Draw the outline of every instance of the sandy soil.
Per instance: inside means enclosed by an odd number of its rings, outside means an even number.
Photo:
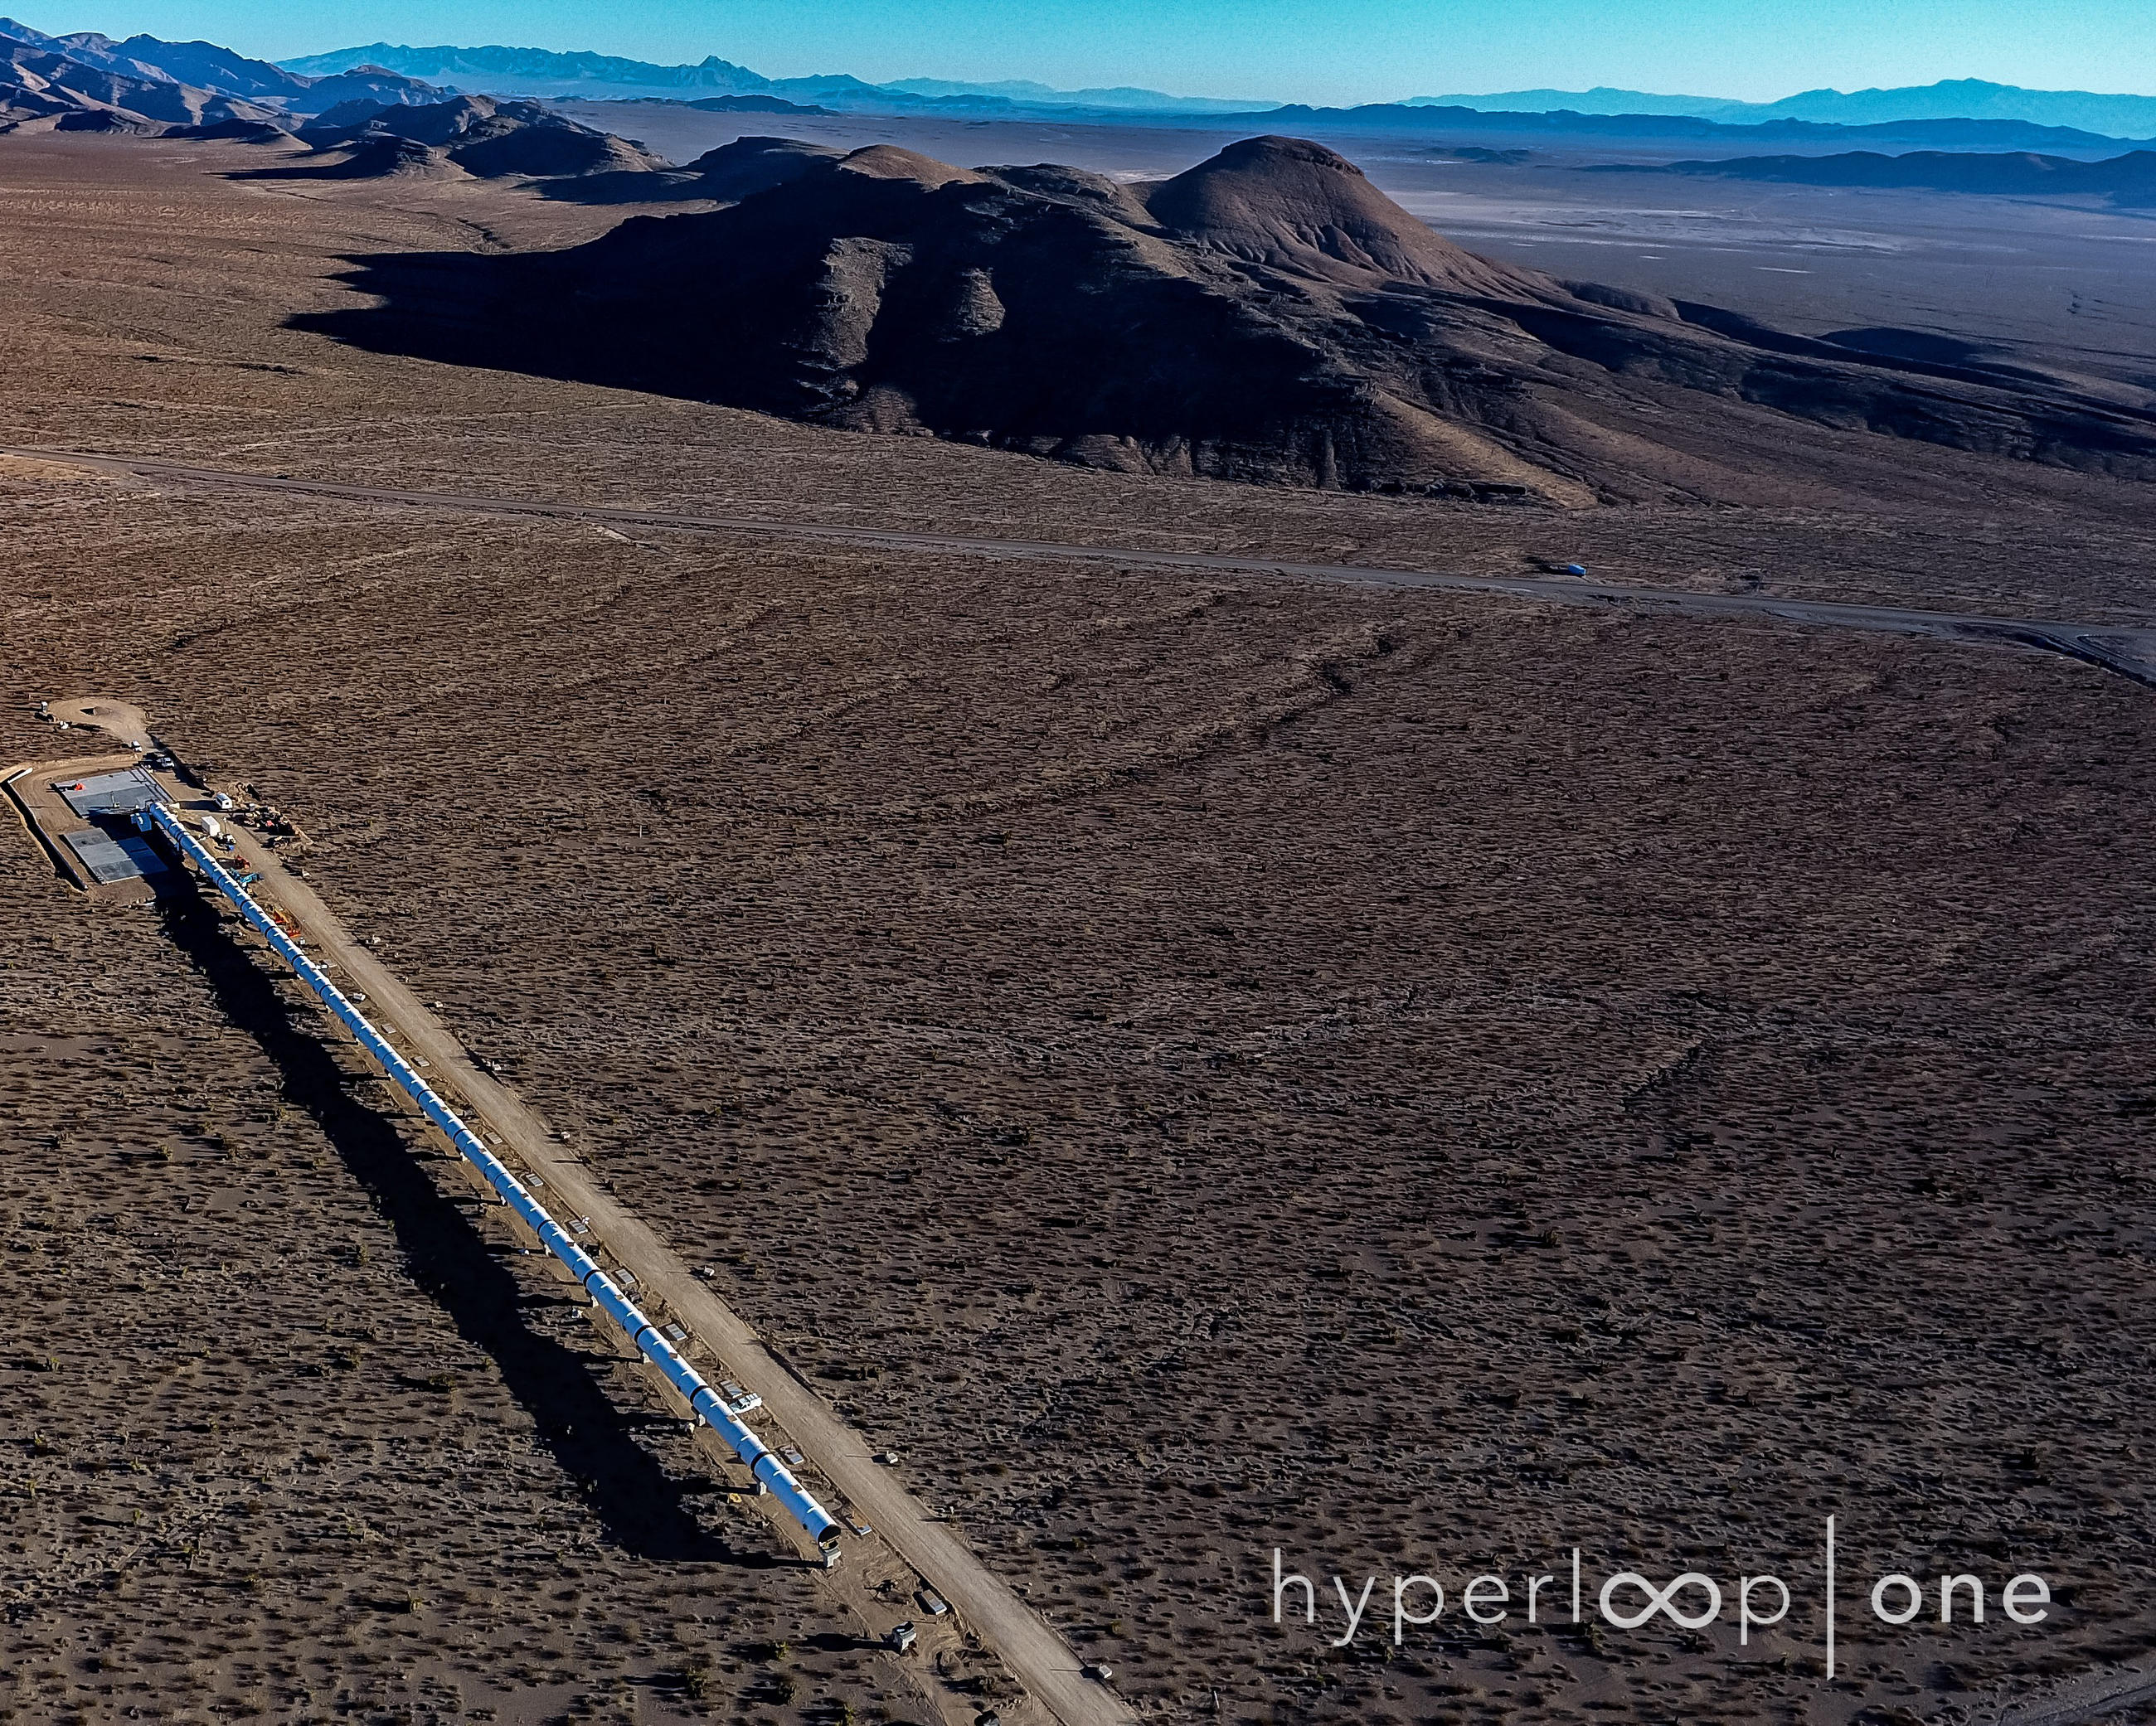
[[[182,754],[300,815],[318,888],[747,1314],[1142,1706],[1235,1720],[1944,1720],[2147,1652],[2156,1637],[2150,1430],[2152,928],[2144,872],[2156,807],[2148,693],[2071,662],[1769,626],[1614,620],[1467,597],[777,548],[221,497],[5,469],[4,758],[49,746],[28,702],[95,689],[141,704]],[[434,1675],[511,1717],[482,1673],[606,1718],[689,1704],[662,1677],[701,1659],[749,1718],[839,1696],[870,1710],[840,1632],[707,1501],[692,1545],[649,1436],[624,1418],[611,1475],[550,1440],[549,1396],[603,1408],[547,1330],[467,1314],[494,1261],[415,1245],[399,1159],[208,933],[85,908],[25,846],[8,863],[11,1241],[77,1281],[14,1345],[23,1396],[4,1661],[44,1688],[22,1718],[101,1717],[121,1693],[297,1713],[273,1685],[385,1703]],[[1563,551],[1688,583],[2147,617],[2145,508],[1974,462],[1928,467],[1942,501],[1572,517],[1140,484],[943,446],[829,435],[688,405],[347,353],[278,326],[287,310],[334,303],[341,251],[536,236],[594,216],[532,201],[298,199],[212,179],[165,147],[61,139],[0,158],[0,273],[29,309],[6,330],[5,439],[133,447],[300,470],[933,522],[1512,569]],[[1830,1513],[1851,1574],[2043,1571],[2061,1609],[2043,1628],[1845,1626],[1844,1676],[1824,1681],[1814,1622],[1757,1636],[1443,1627],[1399,1652],[1268,1624],[1271,1550],[1319,1576],[1620,1568],[1774,1570],[1809,1588]],[[123,1563],[134,1508],[173,1536]]]

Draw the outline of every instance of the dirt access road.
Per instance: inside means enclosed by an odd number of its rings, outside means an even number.
[[[277,907],[317,960],[364,997],[370,1018],[491,1141],[503,1145],[545,1184],[542,1200],[559,1220],[586,1219],[593,1241],[666,1304],[748,1386],[843,1496],[852,1513],[932,1586],[998,1654],[1010,1673],[1062,1726],[1128,1726],[1137,1717],[1104,1683],[1086,1675],[1072,1648],[983,1563],[957,1534],[907,1490],[899,1472],[872,1459],[866,1441],[768,1351],[752,1328],[716,1295],[648,1225],[603,1188],[597,1174],[520,1098],[480,1070],[451,1031],[339,920],[311,889],[247,828],[228,825],[240,858],[262,878],[253,891]],[[51,704],[71,723],[147,739],[146,720],[139,709],[101,697]],[[167,774],[157,776],[179,809],[208,809],[209,799]]]
[[[57,448],[0,446],[0,455],[165,484],[324,497],[397,507],[573,520],[655,529],[743,534],[865,545],[880,549],[1110,563],[1119,567],[1153,567],[1262,575],[1353,586],[1464,592],[1597,607],[1633,607],[1688,617],[1757,618],[2065,654],[2156,688],[2156,628],[2116,627],[2093,623],[1599,583],[1582,577],[1477,576],[1348,565],[1329,565],[1065,543],[932,535],[847,525],[552,503],[542,499],[401,490]]]

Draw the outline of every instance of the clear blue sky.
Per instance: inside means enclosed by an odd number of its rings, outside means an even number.
[[[34,28],[209,38],[270,59],[375,41],[589,49],[670,64],[716,54],[774,77],[843,70],[875,80],[908,76],[1038,79],[1060,87],[1133,83],[1185,94],[1346,103],[1435,93],[1606,85],[1763,100],[1825,85],[1846,89],[1972,76],[2036,87],[2156,94],[2156,0],[0,0]]]

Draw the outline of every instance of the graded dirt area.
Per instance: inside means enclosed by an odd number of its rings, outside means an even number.
[[[258,788],[307,829],[311,883],[693,1265],[1142,1712],[1230,1721],[1988,1719],[2010,1698],[2094,1720],[2119,1689],[2072,1690],[2156,1641],[2149,1457],[2155,1027],[2145,860],[2156,823],[2150,692],[2068,659],[1794,627],[1013,559],[911,556],[172,489],[3,463],[5,761],[55,752],[33,702],[95,689],[137,704],[185,761]],[[403,1150],[198,916],[89,907],[25,839],[6,865],[12,1242],[56,1291],[19,1320],[4,1657],[23,1719],[388,1708],[818,1719],[912,1714],[757,1523],[664,1484],[671,1452],[634,1421],[631,1376],[569,1358],[454,1214],[418,1237]],[[2153,609],[2143,495],[1938,451],[1871,499],[1856,480],[1740,510],[1558,512],[1141,481],[922,440],[849,437],[670,400],[351,352],[281,321],[342,302],[339,259],[371,250],[578,238],[616,218],[495,190],[347,187],[295,196],[209,176],[242,150],[52,138],[0,151],[0,269],[13,301],[0,442],[138,450],[270,472],[1082,540],[1512,572],[1578,557],[1604,578],[2147,623]],[[1460,1583],[1562,1571],[1576,1545],[1589,1572],[1784,1575],[1799,1604],[1768,1632],[1466,1625]],[[1991,1617],[1887,1631],[1845,1598],[1838,1676],[1825,1678],[1816,1608],[1826,1515],[1848,1576],[1980,1575]],[[1330,1580],[1435,1575],[1456,1603],[1436,1627],[1341,1647]],[[1327,1591],[1321,1629],[1270,1623],[1273,1550]],[[1998,1588],[2020,1571],[2049,1577],[2056,1613],[2034,1628],[2002,1620]]]

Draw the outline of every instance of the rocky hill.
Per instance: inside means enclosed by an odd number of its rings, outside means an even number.
[[[95,32],[56,37],[0,17],[0,132],[44,127],[156,134],[170,126],[193,127],[236,121],[290,126],[290,116],[313,115],[336,104],[362,98],[375,104],[437,100],[448,92],[374,66],[321,78],[303,76],[207,42],[173,43],[143,34],[118,41]]]
[[[193,125],[231,120],[269,122],[281,117],[274,110],[167,79],[135,76],[113,68],[94,65],[28,44],[0,38],[0,131],[72,122],[72,126],[154,132],[169,125]]]
[[[482,177],[571,178],[592,175],[648,174],[665,164],[637,145],[564,117],[534,103],[495,101],[484,96],[461,96],[426,105],[356,102],[332,109],[301,129],[300,137],[320,150],[347,151],[341,161],[308,172],[335,172],[337,177],[366,177],[371,163],[384,172],[410,172],[425,166],[414,151],[425,151],[449,169]]]
[[[2156,414],[1953,365],[1856,352],[1755,325],[1715,309],[1562,281],[1467,254],[1399,208],[1333,151],[1291,137],[1246,139],[1173,180],[1136,187],[1060,166],[968,170],[880,145],[834,159],[782,141],[744,141],[722,165],[740,201],[713,213],[633,218],[597,242],[559,254],[377,260],[358,280],[385,305],[317,321],[351,340],[436,356],[681,393],[868,432],[927,433],[1114,468],[1308,485],[1537,498],[1555,504],[1670,496],[1747,500],[1762,476],[1847,466],[1850,434],[1876,433],[1881,459],[1907,439],[2143,479],[2156,478]]]
[[[650,204],[695,202],[734,203],[839,161],[846,153],[839,149],[783,138],[745,136],[710,151],[683,166],[604,173],[542,182],[538,189],[552,199],[589,204]]]

